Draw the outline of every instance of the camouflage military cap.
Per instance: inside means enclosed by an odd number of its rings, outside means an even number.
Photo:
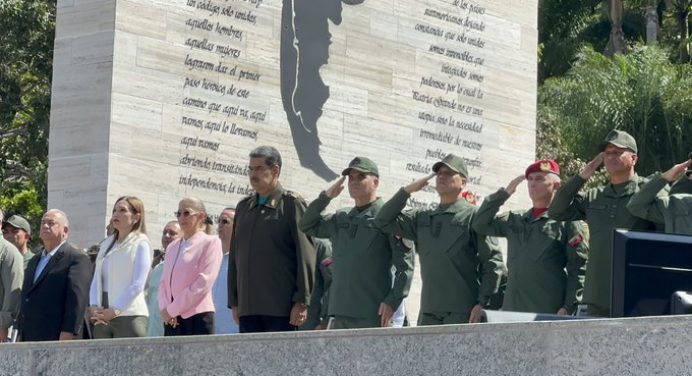
[[[635,140],[633,136],[628,133],[624,131],[615,129],[608,133],[606,137],[599,145],[599,151],[604,151],[608,144],[611,144],[619,148],[629,149],[635,153],[637,153],[637,145]]]
[[[379,177],[378,168],[374,161],[366,157],[355,157],[349,164],[347,168],[342,171],[342,175],[344,176],[349,174],[351,170],[355,170],[362,173],[371,174],[375,176]]]
[[[446,166],[453,171],[458,173],[467,179],[468,173],[467,167],[462,157],[457,156],[453,154],[448,154],[443,160],[438,162],[434,164],[432,168],[433,172],[437,172],[442,165]]]
[[[15,228],[20,229],[24,231],[28,234],[30,235],[31,234],[31,230],[30,225],[28,221],[22,217],[18,215],[13,215],[7,221],[6,220],[4,226],[9,225]]]

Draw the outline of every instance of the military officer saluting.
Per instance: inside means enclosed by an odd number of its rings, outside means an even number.
[[[407,295],[411,282],[413,270],[413,255],[411,249],[405,245],[402,238],[384,233],[374,225],[373,220],[383,205],[382,199],[377,197],[377,189],[379,185],[379,173],[376,164],[370,159],[363,157],[356,157],[350,163],[337,181],[309,205],[300,223],[300,229],[308,235],[319,238],[330,238],[333,247],[332,280],[329,293],[329,315],[333,317],[332,329],[346,329],[389,326],[393,314]],[[345,179],[348,179],[348,190],[355,203],[353,207],[339,210],[332,214],[322,214],[331,201],[343,191]]]
[[[633,196],[627,206],[630,212],[637,217],[665,224],[665,233],[692,235],[692,153],[690,153],[687,161],[675,165],[666,172],[655,174],[648,183],[642,186],[640,191]],[[664,193],[668,183],[673,183],[668,194]],[[663,196],[656,196],[661,192]]]
[[[587,305],[588,316],[609,317],[611,305],[610,296],[611,287],[612,239],[613,229],[620,228],[646,231],[655,229],[654,223],[634,216],[627,210],[626,205],[630,199],[648,180],[635,174],[635,165],[638,159],[636,142],[632,136],[622,130],[612,130],[600,145],[600,153],[582,169],[580,173],[567,181],[557,193],[547,213],[551,219],[562,221],[587,220],[590,234],[589,255],[584,286],[583,303]],[[605,167],[609,182],[605,185],[590,189],[583,193],[578,193],[588,179],[594,174],[602,163]]]
[[[475,216],[472,225],[477,232],[482,234],[507,238],[508,244],[507,256],[508,278],[502,309],[509,311],[530,312],[565,315],[573,312],[580,300],[583,286],[588,247],[588,231],[581,221],[562,222],[548,219],[547,212],[555,194],[560,186],[560,167],[552,160],[541,160],[532,164],[526,169],[524,174],[512,180],[507,186],[486,197]],[[510,212],[496,216],[500,208],[516,190],[517,186],[526,179],[528,185],[528,192],[533,205],[531,209],[521,212]]]
[[[461,196],[468,176],[466,165],[461,157],[449,153],[442,161],[433,164],[434,173],[417,180],[398,191],[382,208],[375,218],[375,224],[386,232],[414,240],[420,257],[422,289],[419,325],[435,325],[473,322],[480,322],[482,311],[497,290],[504,268],[501,252],[495,240],[476,233],[470,226],[476,209]],[[437,208],[402,212],[411,194],[424,188],[433,176],[437,177],[435,187],[441,199]]]

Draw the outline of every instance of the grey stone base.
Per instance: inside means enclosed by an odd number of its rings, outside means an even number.
[[[308,375],[625,375],[687,375],[692,373],[692,353],[690,342],[692,335],[692,316],[628,319],[469,325],[320,332],[306,332],[219,336],[82,341],[67,343],[21,343],[0,345],[0,374],[7,375]]]

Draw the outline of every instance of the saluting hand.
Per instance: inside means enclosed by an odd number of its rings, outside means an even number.
[[[604,152],[601,152],[591,161],[583,168],[579,174],[580,177],[587,180],[593,175],[603,162],[605,156]]]
[[[692,164],[692,160],[687,160],[687,161],[675,165],[666,172],[661,175],[665,180],[669,182],[673,182],[680,178],[685,172]]]
[[[527,178],[523,175],[520,175],[512,180],[507,186],[505,189],[506,192],[511,195],[515,193],[517,188],[519,184],[525,180]]]
[[[408,185],[404,187],[405,191],[410,194],[419,191],[429,184],[429,180],[436,175],[434,174],[436,173],[432,173],[424,177],[418,179],[414,181]]]
[[[325,195],[329,198],[332,199],[338,196],[343,191],[344,187],[344,182],[346,178],[345,176],[342,176],[331,186],[325,191]]]

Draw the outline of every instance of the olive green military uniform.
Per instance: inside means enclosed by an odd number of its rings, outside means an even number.
[[[586,220],[590,233],[590,251],[587,266],[583,297],[583,302],[588,305],[588,316],[610,317],[612,272],[612,233],[615,228],[620,228],[644,231],[652,231],[656,229],[654,223],[634,216],[627,210],[626,206],[630,199],[648,179],[635,175],[631,180],[625,183],[616,185],[610,184],[590,189],[582,194],[578,192],[587,181],[577,175],[568,180],[557,193],[548,211],[549,217],[554,220],[563,221]]]
[[[289,316],[294,303],[309,303],[314,281],[316,254],[310,239],[297,228],[306,207],[304,200],[294,193],[284,190],[279,184],[263,206],[258,203],[257,193],[245,198],[237,204],[234,223],[228,281],[229,305],[238,307],[239,315]]]
[[[507,238],[508,245],[507,256],[508,280],[502,310],[554,314],[561,308],[566,308],[571,314],[580,301],[583,287],[589,235],[586,226],[580,221],[561,222],[549,219],[546,213],[535,219],[530,209],[522,213],[509,212],[496,216],[500,208],[510,196],[504,188],[486,197],[473,219],[473,228],[480,234]]]
[[[665,194],[665,189],[668,183],[659,172],[653,176],[649,182],[642,186],[639,192],[633,195],[627,206],[630,212],[636,216],[651,221],[665,224],[665,232],[679,234],[692,235],[692,182],[686,174],[672,186],[669,194]]]
[[[332,253],[332,247],[330,241],[325,239],[312,238],[317,256],[316,263],[317,273],[316,271],[314,287],[308,309],[307,321],[299,327],[299,330],[314,330],[317,326],[323,324],[326,328],[328,317],[328,307],[329,293],[332,277],[331,266],[333,262]]]
[[[329,238],[333,246],[332,284],[330,290],[329,315],[334,317],[333,328],[338,329],[380,326],[379,307],[382,302],[396,310],[408,293],[413,273],[413,252],[404,244],[402,239],[384,233],[374,225],[373,219],[383,205],[382,199],[377,199],[368,208],[361,211],[357,208],[341,209],[330,215],[321,214],[331,201],[323,192],[309,206],[300,223],[300,228],[308,235],[320,238]],[[395,269],[393,281],[391,268]]]
[[[441,206],[435,209],[417,210],[402,212],[410,196],[404,189],[400,189],[382,208],[375,218],[375,224],[389,234],[399,234],[405,238],[414,240],[420,259],[422,283],[422,289],[419,325],[428,325],[466,323],[473,307],[477,304],[485,306],[491,297],[497,290],[504,267],[500,250],[494,239],[477,234],[470,225],[476,209],[465,200],[461,199],[450,205]]]

